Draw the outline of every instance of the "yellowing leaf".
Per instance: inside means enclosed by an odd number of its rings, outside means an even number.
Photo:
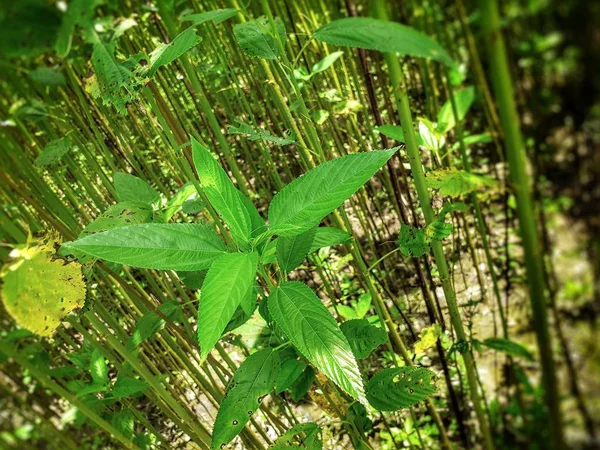
[[[51,244],[43,244],[23,251],[16,262],[6,268],[3,272],[2,300],[7,311],[23,328],[42,336],[51,336],[66,315],[73,310],[84,306],[86,290],[82,275],[81,265],[75,262],[66,264],[63,260],[53,260],[53,249]]]
[[[419,335],[419,339],[414,345],[415,353],[424,353],[428,349],[434,346],[437,340],[441,335],[441,327],[437,324],[433,324],[432,326],[425,328],[421,331]]]

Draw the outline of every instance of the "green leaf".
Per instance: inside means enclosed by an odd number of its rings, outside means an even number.
[[[63,74],[57,70],[53,68],[47,67],[40,67],[33,70],[28,73],[29,78],[35,83],[46,86],[51,87],[66,87],[66,80]]]
[[[129,377],[119,376],[116,382],[111,391],[112,395],[116,398],[119,399],[140,393],[141,392],[148,388],[148,384],[144,381]]]
[[[368,311],[370,307],[372,302],[372,298],[371,294],[367,292],[360,295],[356,307],[356,314],[359,319],[364,317]]]
[[[249,216],[251,224],[251,237],[254,238],[258,236],[267,230],[267,226],[265,220],[263,219],[251,200],[238,190],[238,193],[247,212]]]
[[[133,202],[128,201],[112,205],[92,222],[88,224],[80,234],[80,238],[96,233],[102,232],[116,228],[131,225],[147,223],[151,222],[153,217],[153,211],[151,206],[145,203]]]
[[[36,159],[33,164],[37,167],[42,167],[54,164],[62,159],[62,157],[70,151],[72,147],[72,141],[68,136],[52,141],[46,145],[44,149]]]
[[[459,121],[462,121],[465,117],[473,102],[475,97],[475,89],[471,86],[455,92],[454,97]],[[440,133],[445,133],[453,128],[456,124],[456,120],[453,113],[452,102],[449,100],[444,103],[438,114],[437,128]]]
[[[316,379],[316,375],[314,369],[310,366],[306,366],[304,370],[300,376],[288,389],[289,392],[293,400],[297,402],[303,399],[306,395]]]
[[[154,75],[159,68],[176,60],[189,50],[195,46],[201,41],[201,37],[197,35],[194,28],[190,27],[178,35],[168,44],[162,44],[152,51],[150,55],[150,67],[147,74],[150,78]]]
[[[278,376],[276,384],[276,393],[278,394],[289,388],[302,374],[307,365],[304,361],[298,359],[297,355],[293,349],[289,352],[283,353],[279,356],[282,358],[281,369]],[[287,356],[284,360],[284,355]]]
[[[224,170],[218,163],[210,152],[193,138],[192,139],[193,161],[201,183],[204,193],[221,218],[229,227],[233,236],[237,241],[245,245],[250,239],[252,225],[248,211],[241,198],[238,191]]]
[[[278,374],[280,365],[278,353],[272,349],[267,348],[250,355],[240,366],[233,376],[228,385],[215,420],[211,445],[211,449],[218,449],[232,440],[241,431],[252,415],[258,408],[264,396],[268,395],[274,388]]]
[[[109,382],[108,373],[108,367],[104,357],[102,353],[97,349],[95,349],[92,354],[90,363],[89,368],[89,372],[92,377],[94,384],[99,385],[105,385]]]
[[[236,309],[254,284],[258,257],[256,253],[231,253],[220,256],[211,266],[202,287],[198,312],[198,338],[201,348],[201,359],[205,358],[221,336]]]
[[[347,341],[333,317],[310,288],[301,282],[287,282],[273,290],[268,300],[268,308],[272,317],[298,351],[350,396],[360,401],[364,401],[364,395],[362,378],[352,351]]]
[[[354,47],[379,51],[432,59],[451,67],[456,64],[441,46],[428,36],[412,28],[397,23],[371,18],[354,17],[336,20],[323,26],[314,33],[313,38],[334,45]]]
[[[424,146],[429,149],[435,152],[439,151],[443,147],[445,143],[445,139],[443,135],[438,132],[434,124],[430,121],[424,118],[420,118],[418,127],[421,140]]]
[[[368,357],[376,348],[386,342],[386,334],[383,329],[370,324],[367,319],[355,319],[343,323],[340,327],[347,339],[356,358],[361,359]]]
[[[401,143],[406,143],[403,131],[401,126],[387,125],[384,125],[373,128],[377,131],[384,135]],[[415,135],[417,145],[424,146],[423,140],[419,134]]]
[[[497,351],[500,351],[508,354],[512,356],[523,358],[529,361],[534,361],[532,354],[522,345],[510,340],[502,338],[488,338],[483,341],[482,344]]]
[[[63,250],[79,252],[107,261],[137,267],[164,270],[171,270],[192,271],[208,269],[214,260],[226,252],[226,247],[211,225],[193,224],[142,224],[122,227],[91,235],[63,245]]]
[[[168,200],[165,206],[163,213],[163,218],[164,222],[169,222],[172,217],[182,208],[187,213],[184,206],[189,199],[197,194],[196,188],[192,182],[188,182],[178,190],[172,198]]]
[[[201,289],[203,283],[206,277],[207,270],[202,270],[200,271],[178,271],[177,274],[180,279],[184,284],[187,287],[191,289]]]
[[[430,188],[439,189],[439,194],[445,196],[456,197],[484,189],[489,189],[497,187],[497,183],[494,179],[462,170],[452,168],[429,172],[426,177],[426,183]]]
[[[268,215],[273,233],[283,236],[293,236],[301,233],[319,224],[321,220],[338,207],[351,196],[382,166],[390,159],[397,149],[358,153],[340,157],[324,163],[311,170],[283,188],[274,198],[269,207]]]
[[[356,311],[351,307],[346,305],[338,305],[337,308],[338,313],[344,318],[348,320],[350,320],[358,318]]]
[[[292,137],[291,138],[274,136],[268,131],[260,129],[256,129],[249,125],[238,120],[237,121],[237,126],[229,125],[227,131],[231,134],[238,134],[246,136],[253,141],[258,140],[262,140],[266,142],[270,142],[282,146],[296,143],[296,139]]]
[[[303,262],[309,252],[312,243],[316,232],[316,227],[294,236],[282,236],[277,239],[277,260],[280,268],[286,272],[290,272]]]
[[[264,16],[257,19],[234,26],[234,33],[237,43],[246,54],[251,57],[257,57],[270,60],[278,58],[280,54],[279,48],[276,42],[277,37],[273,36],[269,20]],[[284,24],[279,18],[275,18],[275,25],[278,38],[283,46],[285,47],[286,34]]]
[[[153,311],[147,311],[136,324],[132,334],[125,347],[130,351],[135,350],[140,344],[148,339],[163,328],[167,323]],[[176,302],[171,301],[161,304],[158,308],[159,311],[171,320],[175,320],[181,314],[181,305]]]
[[[226,9],[218,9],[197,14],[187,14],[179,19],[183,22],[190,21],[196,26],[202,24],[211,20],[214,24],[218,24],[236,16],[239,12],[239,9],[228,8]]]
[[[430,370],[423,368],[419,368],[406,366],[401,368],[383,369],[378,372],[370,379],[366,389],[368,402],[376,409],[380,411],[394,411],[410,407],[434,394],[436,390],[433,378],[435,374]]]
[[[308,450],[322,450],[323,446],[322,440],[319,436],[321,429],[316,423],[300,423],[295,425],[278,438],[270,448],[269,446],[269,450],[287,450],[291,448],[300,448]]]
[[[321,60],[312,66],[311,71],[311,77],[318,73],[325,71],[327,69],[332,65],[343,55],[344,51],[336,51],[326,56]]]
[[[19,259],[13,260],[2,270],[1,298],[7,312],[14,318],[19,325],[33,333],[43,336],[51,336],[62,321],[72,310],[84,307],[86,292],[86,286],[83,279],[81,265],[77,263],[65,264],[64,260],[56,259],[52,242],[20,251]]]
[[[131,174],[120,172],[115,172],[113,175],[113,182],[119,202],[140,202],[150,205],[160,200],[160,194],[156,191],[145,181]]]
[[[346,231],[330,227],[318,227],[316,231],[308,253],[312,253],[321,248],[345,244],[349,244],[351,241],[351,235],[346,232]]]
[[[423,229],[418,229],[402,222],[398,241],[398,245],[402,254],[409,256],[419,257],[429,252],[430,248],[430,243],[427,239]]]
[[[134,431],[135,427],[134,416],[133,412],[129,409],[122,409],[113,416],[111,422],[114,427],[121,432],[124,436],[130,440],[133,439]]]

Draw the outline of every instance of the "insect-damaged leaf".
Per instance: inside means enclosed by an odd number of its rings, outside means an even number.
[[[237,308],[253,286],[257,267],[258,257],[257,253],[231,253],[220,256],[212,265],[209,270],[202,286],[198,314],[198,339],[201,349],[201,357],[205,358],[222,334]]]
[[[22,251],[20,257],[3,269],[2,276],[3,281],[1,295],[6,310],[22,327],[36,334],[43,336],[51,336],[66,315],[73,310],[84,306],[86,288],[82,275],[81,265],[75,262],[67,264],[61,259],[53,260],[54,250],[51,244],[43,244]]]
[[[299,352],[349,395],[360,401],[364,401],[364,395],[362,378],[352,351],[344,335],[339,328],[335,320],[320,300],[308,286],[299,282],[287,282],[273,290],[268,300],[268,308],[272,318]]]
[[[492,189],[496,187],[498,183],[493,179],[489,177],[475,174],[464,170],[450,169],[429,172],[425,180],[429,188],[438,189],[440,195],[444,196],[457,197],[461,195],[465,195],[475,191],[481,190],[485,188]]]
[[[276,40],[278,38],[283,46],[285,46],[286,33],[284,25],[280,18],[275,18],[275,26],[278,37],[272,35],[272,30],[269,21],[267,17],[263,16],[258,19],[239,24],[234,27],[234,33],[236,41],[241,48],[248,56],[266,59],[276,59],[281,55]]]
[[[320,165],[301,176],[283,188],[274,198],[269,207],[268,216],[273,232],[282,236],[293,236],[301,233],[319,224],[321,220],[338,207],[351,196],[382,166],[390,159],[397,149],[358,153],[345,156],[331,160]]]
[[[78,252],[111,262],[138,267],[165,270],[193,271],[207,269],[216,258],[227,252],[226,247],[211,225],[195,224],[141,224],[122,227],[87,236],[72,242],[65,243],[62,248],[68,252],[72,251]]]
[[[241,431],[252,415],[258,408],[264,396],[268,395],[274,388],[280,367],[279,354],[272,349],[268,348],[259,351],[246,358],[235,373],[228,385],[215,420],[211,445],[211,449],[219,449],[223,445],[229,443]]]
[[[386,342],[386,334],[383,329],[370,324],[367,319],[355,319],[344,322],[340,327],[347,339],[356,358],[360,359],[368,357],[377,347]]]
[[[324,446],[320,437],[321,429],[316,423],[301,423],[295,425],[277,439],[273,445],[268,450],[286,450],[292,448],[302,448],[308,450],[321,450]]]
[[[369,381],[366,388],[367,398],[370,404],[379,411],[394,411],[412,406],[432,395],[436,392],[435,384],[432,379],[435,373],[425,368],[419,368],[406,366],[401,368],[383,369],[376,373]]]
[[[256,129],[249,125],[238,120],[237,126],[230,125],[227,131],[231,134],[238,134],[247,136],[251,140],[262,140],[266,142],[271,142],[280,146],[293,144],[297,140],[293,137],[280,137],[272,135],[270,132],[260,129]]]
[[[323,26],[312,35],[318,40],[334,45],[354,47],[379,51],[432,59],[451,67],[456,65],[446,51],[436,42],[426,35],[414,29],[401,24],[372,18],[354,17],[336,20]]]

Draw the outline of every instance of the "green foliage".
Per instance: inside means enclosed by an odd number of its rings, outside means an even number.
[[[387,338],[385,331],[382,328],[371,325],[367,319],[354,319],[343,323],[340,327],[346,338],[356,358],[360,359],[367,358],[377,347],[386,342]]]
[[[336,20],[321,27],[313,35],[316,39],[330,44],[360,48],[432,59],[451,67],[456,64],[442,47],[429,37],[414,29],[394,22],[390,22],[372,18],[353,17]]]
[[[389,125],[375,126],[375,130],[388,137],[397,141],[401,143],[406,143],[405,136],[404,138],[404,133],[401,126]],[[420,134],[416,134],[416,139],[417,145],[423,146],[424,144],[423,140]]]
[[[211,20],[214,24],[218,24],[236,16],[239,12],[239,9],[228,8],[226,9],[218,9],[197,14],[186,14],[179,19],[183,22],[190,21],[196,26],[202,24]]]
[[[211,449],[219,449],[223,445],[229,443],[243,428],[252,415],[258,408],[264,396],[268,395],[274,389],[278,374],[280,365],[279,357],[277,351],[267,348],[250,355],[240,366],[233,376],[228,385],[215,420],[211,445]]]
[[[522,358],[528,361],[534,361],[532,354],[522,345],[508,339],[500,338],[487,338],[481,343],[485,346],[498,351],[506,353],[512,356]]]
[[[126,344],[126,348],[130,351],[134,350],[145,341],[162,329],[163,329],[166,324],[165,320],[160,317],[153,311],[148,311],[136,324],[132,334]],[[159,311],[170,320],[174,320],[181,314],[181,308],[179,304],[175,302],[165,302],[158,307]]]
[[[251,57],[257,57],[270,60],[276,59],[280,57],[280,51],[276,40],[278,39],[284,47],[285,45],[286,34],[284,24],[279,18],[275,18],[275,29],[277,36],[273,34],[268,18],[263,16],[258,19],[239,24],[234,27],[234,34],[237,42],[244,53]]]
[[[68,136],[52,141],[46,145],[44,149],[36,159],[34,163],[36,167],[42,167],[54,164],[61,160],[63,156],[69,152],[72,147],[72,141]]]
[[[323,72],[333,65],[343,54],[345,52],[339,51],[330,54],[326,56],[321,60],[313,65],[309,74],[302,68],[294,70],[294,76],[298,79],[305,81],[311,80],[310,79],[319,73]]]
[[[111,390],[112,397],[119,399],[127,397],[138,394],[142,392],[148,388],[148,384],[144,381],[129,377],[119,375],[114,385]]]
[[[239,192],[235,187],[222,167],[216,162],[211,153],[194,139],[192,138],[193,159],[202,187],[204,193],[214,208],[223,220],[229,227],[234,238],[239,244],[244,245],[249,241],[252,229],[251,219],[248,211],[241,197]]]
[[[165,270],[195,271],[209,268],[212,262],[227,251],[226,247],[211,225],[191,224],[140,224],[117,228],[87,236],[72,242],[63,244],[62,249],[67,252],[77,252],[115,263],[138,267]]]
[[[317,227],[314,237],[309,250],[309,253],[313,253],[321,248],[345,244],[350,244],[352,237],[346,231],[330,227]]]
[[[292,350],[287,352],[281,352],[280,354],[282,362],[281,363],[281,368],[276,383],[276,393],[278,394],[286,390],[300,378],[307,365],[304,361],[298,358],[296,352]]]
[[[349,155],[326,162],[309,171],[283,188],[274,198],[269,207],[268,215],[273,233],[283,236],[293,236],[301,233],[319,224],[321,220],[338,207],[361,187],[395,153],[396,149],[359,153]]]
[[[460,90],[454,93],[454,97],[458,116],[458,122],[462,121],[465,117],[473,102],[475,97],[475,90],[472,86]],[[437,125],[437,130],[442,133],[445,133],[456,126],[456,119],[453,113],[452,102],[449,100],[444,103],[438,114]]]
[[[56,69],[48,67],[38,67],[28,73],[29,78],[35,83],[41,85],[51,87],[66,87],[66,80],[63,74]]]
[[[230,134],[238,134],[247,136],[251,141],[260,140],[282,146],[296,143],[296,139],[293,137],[281,137],[273,136],[270,132],[259,129],[255,129],[249,125],[238,120],[236,126],[231,125],[227,127]]]
[[[386,369],[377,372],[369,381],[366,388],[367,398],[370,404],[379,411],[394,411],[410,407],[434,394],[436,390],[433,379],[434,373],[428,369],[405,366],[400,368]]]
[[[121,202],[140,202],[148,205],[152,205],[160,200],[160,195],[148,183],[141,179],[130,174],[119,172],[115,172],[113,175],[113,181],[117,194],[118,200]]]
[[[95,349],[92,354],[89,369],[90,374],[95,384],[100,385],[105,385],[109,382],[108,373],[108,367],[105,359],[103,354],[97,349]]]
[[[280,268],[286,272],[289,272],[296,268],[305,259],[311,248],[317,228],[314,227],[304,232],[293,236],[282,236],[277,239],[277,245],[276,249],[277,253],[277,260]]]
[[[150,66],[146,76],[153,77],[158,69],[176,60],[192,48],[196,46],[201,40],[194,29],[195,28],[190,27],[178,35],[168,44],[161,44],[150,53]]]
[[[221,256],[214,261],[209,270],[202,286],[198,315],[198,339],[201,349],[201,358],[205,358],[218,340],[233,316],[236,309],[241,303],[244,298],[253,287],[257,266],[257,253],[229,253]]]
[[[445,196],[456,197],[485,189],[496,189],[497,183],[494,179],[462,170],[452,168],[433,171],[428,173],[426,179],[427,186],[439,190],[439,194]]]
[[[91,223],[87,225],[85,229],[81,232],[79,237],[84,237],[88,235],[124,226],[147,223],[152,222],[153,213],[152,209],[147,203],[131,202],[123,202],[111,206]]]
[[[21,326],[35,334],[47,337],[51,336],[64,318],[72,311],[83,307],[86,294],[86,287],[83,280],[81,266],[77,263],[65,264],[64,260],[54,259],[54,242],[49,242],[21,250],[17,253],[16,258],[3,268],[1,275],[2,281],[1,297],[6,310]]]
[[[272,317],[298,351],[349,395],[360,401],[364,401],[364,396],[362,378],[352,351],[346,339],[331,314],[309,287],[299,282],[287,282],[273,290],[268,300],[268,308]]]
[[[286,450],[292,448],[302,448],[308,450],[322,450],[323,446],[322,440],[319,436],[321,432],[321,428],[316,423],[301,423],[295,425],[278,438],[268,450]]]

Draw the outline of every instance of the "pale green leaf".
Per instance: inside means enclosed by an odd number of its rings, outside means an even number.
[[[105,385],[109,382],[108,373],[108,367],[105,359],[102,353],[97,349],[95,349],[92,354],[92,355],[89,367],[89,372],[93,380],[96,385]]]
[[[206,22],[211,21],[216,25],[236,16],[239,12],[239,9],[230,8],[225,9],[218,9],[201,13],[191,14],[187,14],[179,19],[183,22],[192,22],[195,26],[202,24]]]
[[[63,250],[78,252],[115,263],[138,267],[165,270],[195,271],[209,268],[212,262],[227,251],[226,247],[211,225],[193,224],[141,224],[122,227],[91,235],[63,245]]]
[[[346,232],[346,231],[330,227],[317,227],[309,252],[310,253],[314,252],[321,248],[345,244],[349,244],[351,241],[351,235]]]
[[[239,192],[235,187],[225,171],[218,163],[210,152],[193,138],[192,139],[193,160],[204,193],[214,208],[223,220],[229,227],[234,238],[239,244],[246,244],[250,238],[252,227],[251,220],[246,206],[240,197]]]
[[[113,175],[113,183],[117,193],[118,200],[121,202],[140,202],[150,205],[160,200],[160,196],[158,192],[153,189],[147,182],[131,174],[119,172],[115,172]]]
[[[152,77],[159,68],[176,60],[189,50],[198,44],[201,40],[200,36],[197,35],[194,28],[190,27],[178,35],[168,44],[162,44],[151,52],[150,57],[150,67],[148,71],[148,76]]]
[[[456,65],[446,51],[436,42],[426,35],[414,29],[401,24],[372,18],[354,17],[336,20],[323,26],[314,33],[313,38],[334,45],[354,47],[379,51],[432,59],[451,67]]]
[[[376,348],[386,342],[386,334],[383,329],[370,324],[367,319],[355,319],[343,323],[340,327],[347,339],[356,358],[361,359],[368,357]]]
[[[383,125],[373,128],[377,131],[384,135],[401,143],[406,143],[402,127],[393,125]],[[422,137],[418,134],[415,135],[417,145],[423,146],[424,144]]]
[[[433,378],[435,374],[429,369],[405,366],[400,368],[384,369],[376,373],[369,381],[366,388],[368,401],[374,408],[380,411],[394,411],[410,407],[427,398],[434,394],[436,390],[435,384]]]
[[[252,415],[258,408],[264,396],[268,395],[274,388],[278,375],[280,364],[278,353],[272,349],[268,348],[254,353],[244,360],[228,384],[225,395],[220,405],[214,425],[211,449],[220,449],[224,445],[230,442],[241,431]]]
[[[397,149],[358,153],[340,157],[324,163],[311,170],[283,188],[274,198],[269,207],[268,215],[273,233],[285,236],[291,236],[299,234],[319,224],[321,220],[338,207],[351,196],[389,160]]]
[[[221,256],[215,260],[209,270],[202,286],[198,312],[198,339],[201,349],[201,358],[205,358],[221,336],[236,309],[254,284],[258,257],[256,253],[229,253]]]
[[[496,180],[486,176],[479,175],[463,170],[452,169],[445,169],[429,172],[426,177],[426,182],[429,188],[438,189],[440,195],[445,196],[456,197],[485,189],[494,189],[497,185]]]
[[[268,308],[272,317],[298,351],[350,396],[364,402],[364,395],[362,377],[351,349],[347,341],[333,317],[310,288],[301,282],[287,282],[273,290],[268,300]]]
[[[168,200],[164,208],[163,214],[163,218],[164,222],[168,222],[179,210],[183,209],[185,203],[192,197],[197,194],[196,188],[192,182],[188,182],[178,190],[172,198]]]
[[[245,123],[238,120],[236,126],[231,125],[227,127],[230,134],[238,134],[246,136],[249,140],[260,140],[282,146],[296,143],[296,139],[293,137],[280,137],[272,135],[270,132],[260,129],[256,129]]]
[[[273,445],[269,447],[269,450],[287,450],[293,448],[301,448],[307,450],[322,450],[323,444],[320,437],[321,429],[316,423],[300,423],[295,425],[278,438]]]
[[[454,96],[459,122],[464,119],[474,100],[475,96],[475,89],[471,86],[455,92]],[[451,100],[447,100],[439,111],[437,122],[437,128],[440,133],[445,133],[455,127],[456,123],[456,119],[454,115]]]
[[[321,60],[312,66],[311,71],[311,76],[316,74],[324,71],[332,65],[343,55],[343,51],[336,51],[326,56]]]
[[[285,43],[286,34],[283,22],[279,18],[275,18],[275,26],[278,37],[273,36],[269,20],[264,16],[257,19],[234,26],[234,33],[237,43],[248,56],[266,59],[276,59],[281,55],[276,40],[278,38],[284,47]]]

